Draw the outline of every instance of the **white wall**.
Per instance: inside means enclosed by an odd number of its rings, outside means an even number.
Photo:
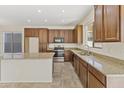
[[[115,42],[111,43],[113,42],[107,43],[101,43],[102,45],[102,49],[95,48],[91,48],[91,51],[93,51],[100,54],[106,55],[112,57],[118,58],[119,59],[124,60],[124,33],[123,35],[124,31],[124,30],[121,30],[121,36],[122,34],[121,38],[122,38],[121,42]],[[87,14],[87,16],[80,24],[84,25],[89,22],[91,21],[92,23],[94,20],[94,11],[92,10],[89,14],[88,16]],[[81,46],[77,46],[80,48],[83,48],[82,44]],[[85,31],[84,33],[84,38],[85,36]],[[84,40],[82,41],[85,41],[85,37]]]

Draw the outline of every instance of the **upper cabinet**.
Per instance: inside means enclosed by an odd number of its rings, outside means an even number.
[[[105,6],[104,7],[104,40],[107,41],[120,41],[120,6],[114,5],[107,5]]]
[[[94,41],[99,42],[97,41],[102,41],[102,37],[103,33],[102,35],[103,29],[103,6],[101,5],[96,5],[94,9],[95,9],[95,15],[94,19],[95,17],[94,28]]]
[[[49,43],[54,43],[54,37],[63,37],[64,39],[64,43],[73,43],[73,30],[71,29],[49,29]]]
[[[83,26],[81,25],[77,25],[74,30],[73,34],[74,36],[73,35],[74,39],[74,43],[76,43],[81,44],[83,41]]]
[[[48,37],[49,39],[48,34],[48,29],[44,28],[40,28],[39,31],[39,42],[42,43],[48,43]]]
[[[96,7],[95,5],[95,15],[94,30],[94,42],[116,42],[120,41],[120,6],[118,5],[103,5],[105,6],[101,5],[97,5]]]
[[[36,28],[26,28],[25,27],[24,32],[25,37],[38,37],[39,35],[39,30]]]

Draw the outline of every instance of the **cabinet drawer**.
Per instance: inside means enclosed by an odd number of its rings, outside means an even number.
[[[102,84],[106,85],[106,76],[94,68],[92,66],[88,65],[88,70],[99,80]]]
[[[87,67],[88,66],[86,62],[83,60],[79,58],[79,60],[83,66]]]

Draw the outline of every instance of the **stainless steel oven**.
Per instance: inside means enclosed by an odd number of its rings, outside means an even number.
[[[55,47],[54,50],[55,54],[53,60],[55,62],[64,62],[64,47]]]

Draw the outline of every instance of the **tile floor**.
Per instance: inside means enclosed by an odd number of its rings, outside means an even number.
[[[54,69],[53,78],[53,82],[51,83],[0,83],[0,88],[80,88],[84,87],[82,86],[80,81],[78,77],[74,71],[74,70],[70,62],[66,62],[62,63],[54,63]]]

